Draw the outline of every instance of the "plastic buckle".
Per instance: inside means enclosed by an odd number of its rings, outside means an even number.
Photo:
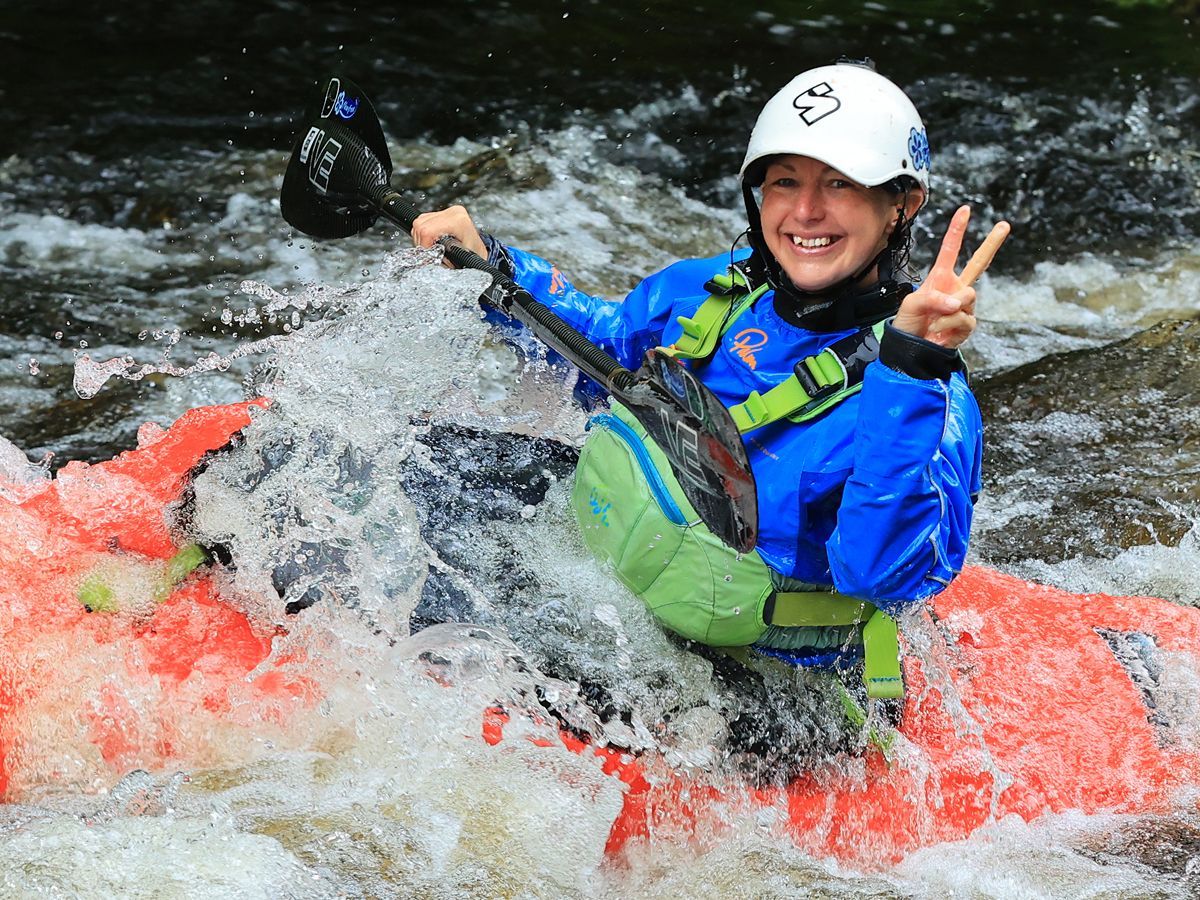
[[[735,293],[735,286],[732,280],[729,276],[718,275],[708,281],[704,285],[704,289],[711,295],[720,296],[724,297]]]
[[[481,296],[487,304],[494,307],[511,316],[511,309],[513,305],[515,292],[521,289],[516,285],[496,278],[484,291]]]
[[[795,376],[810,399],[806,407],[823,400],[831,396],[844,388],[845,384],[832,383],[824,386],[818,384],[806,364],[806,360],[801,360],[795,364],[794,369]]]

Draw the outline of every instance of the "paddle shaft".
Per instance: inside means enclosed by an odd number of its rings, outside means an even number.
[[[491,280],[479,299],[520,321],[543,343],[556,351],[607,390],[645,429],[646,438],[663,452],[684,496],[715,536],[740,553],[753,549],[757,536],[757,504],[753,474],[740,433],[726,407],[686,366],[660,348],[649,349],[633,372],[492,265],[451,238],[440,239],[448,264],[487,273]],[[360,233],[381,217],[410,232],[421,213],[388,184],[391,168],[386,141],[373,107],[357,86],[341,76],[330,76],[310,113],[308,127],[297,137],[280,192],[281,212],[291,225],[316,238],[338,238]]]
[[[457,267],[482,271],[492,277],[494,286],[483,294],[484,299],[529,327],[541,340],[559,352],[582,371],[608,388],[619,397],[634,381],[634,373],[556,314],[552,309],[544,304],[493,265],[455,240],[446,237],[439,242],[444,249],[446,258]],[[374,189],[367,198],[383,216],[409,232],[420,211],[388,186]]]

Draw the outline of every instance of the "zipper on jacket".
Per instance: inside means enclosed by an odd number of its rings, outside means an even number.
[[[681,526],[687,526],[686,519],[654,464],[649,452],[635,431],[626,423],[611,413],[601,413],[594,416],[586,425],[590,429],[593,424],[598,424],[608,429],[618,436],[631,450],[641,470],[653,497],[664,514],[672,523]]]

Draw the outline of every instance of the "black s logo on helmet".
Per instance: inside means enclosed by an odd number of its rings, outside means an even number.
[[[808,125],[813,125],[818,121],[835,112],[840,108],[841,102],[833,93],[833,87],[826,82],[821,82],[796,96],[793,101],[793,106],[798,110],[803,121]]]

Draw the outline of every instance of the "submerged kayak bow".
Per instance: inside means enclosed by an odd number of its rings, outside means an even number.
[[[475,269],[491,275],[492,283],[480,298],[526,325],[541,340],[598,382],[630,410],[664,452],[683,491],[701,519],[721,540],[742,553],[753,549],[757,538],[757,498],[754,480],[739,432],[725,406],[680,362],[658,349],[649,350],[640,369],[627,369],[494,266],[449,237],[441,241],[447,259],[457,267]],[[420,212],[390,186],[392,165],[380,123],[372,105],[360,89],[343,76],[333,76],[324,81],[316,103],[307,112],[287,168],[281,192],[281,211],[287,221],[301,231],[316,238],[340,238],[362,232],[381,216],[409,231]]]

